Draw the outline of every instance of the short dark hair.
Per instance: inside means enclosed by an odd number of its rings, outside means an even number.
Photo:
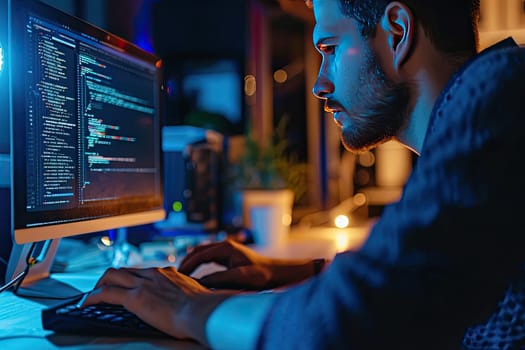
[[[469,56],[477,52],[479,43],[478,32],[478,24],[480,9],[480,0],[399,0],[410,8],[417,23],[421,23],[426,34],[434,44],[437,49],[452,56],[461,57]],[[358,23],[362,35],[366,38],[374,36],[376,27],[386,7],[393,0],[340,0],[341,12],[347,16],[355,19]],[[307,4],[311,4],[314,0],[306,0]]]

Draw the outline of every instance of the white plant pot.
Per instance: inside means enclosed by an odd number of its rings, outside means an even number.
[[[243,216],[244,226],[250,229],[254,236],[254,240],[257,245],[265,246],[270,245],[279,245],[286,242],[292,220],[292,213],[294,198],[293,191],[288,189],[270,190],[264,190],[245,190],[242,192]]]

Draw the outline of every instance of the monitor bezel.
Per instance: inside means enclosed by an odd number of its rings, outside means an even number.
[[[48,5],[36,0],[19,0],[10,2],[9,14],[9,44],[11,48],[11,63],[9,72],[10,78],[10,107],[11,195],[12,208],[11,213],[12,233],[14,241],[18,244],[22,244],[66,237],[118,228],[151,223],[165,219],[165,213],[163,205],[161,141],[161,127],[162,119],[159,111],[155,132],[155,137],[159,143],[154,156],[160,168],[158,179],[158,191],[154,196],[130,198],[128,207],[124,208],[118,201],[97,208],[97,212],[90,218],[84,217],[82,221],[63,221],[30,227],[20,225],[19,215],[22,210],[26,220],[33,216],[25,210],[26,197],[25,186],[26,159],[24,152],[20,147],[20,143],[25,135],[25,121],[25,110],[23,100],[25,95],[20,85],[24,83],[22,79],[16,79],[24,70],[22,57],[16,57],[16,53],[21,52],[22,45],[21,35],[25,35],[26,16],[30,12],[35,15],[47,18],[51,21],[73,29],[85,35],[86,39],[114,50],[116,54],[123,53],[129,53],[139,60],[156,68],[157,102],[159,110],[161,110],[161,95],[163,91],[162,70],[162,62],[159,57],[114,34],[108,32],[81,19],[68,14]],[[67,214],[72,217],[81,212],[78,208]],[[54,213],[50,211],[48,216],[53,217]]]

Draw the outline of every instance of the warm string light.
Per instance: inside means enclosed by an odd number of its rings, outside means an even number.
[[[346,215],[340,214],[342,215],[338,215],[334,220],[334,223],[337,228],[345,228],[349,226],[350,221],[348,216]]]
[[[362,193],[357,193],[347,200],[341,203],[338,207],[334,208],[335,211],[341,213],[334,217],[333,222],[334,226],[338,228],[347,228],[350,224],[351,219],[351,215],[346,213],[350,212],[350,213],[359,208],[365,205],[367,200],[366,195]]]

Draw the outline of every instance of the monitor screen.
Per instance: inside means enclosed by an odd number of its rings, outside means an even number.
[[[154,222],[164,219],[162,184],[160,126],[161,121],[162,67],[160,58],[123,39],[42,3],[31,0],[11,1],[9,30],[10,72],[12,199],[12,220],[14,240],[19,244]]]

